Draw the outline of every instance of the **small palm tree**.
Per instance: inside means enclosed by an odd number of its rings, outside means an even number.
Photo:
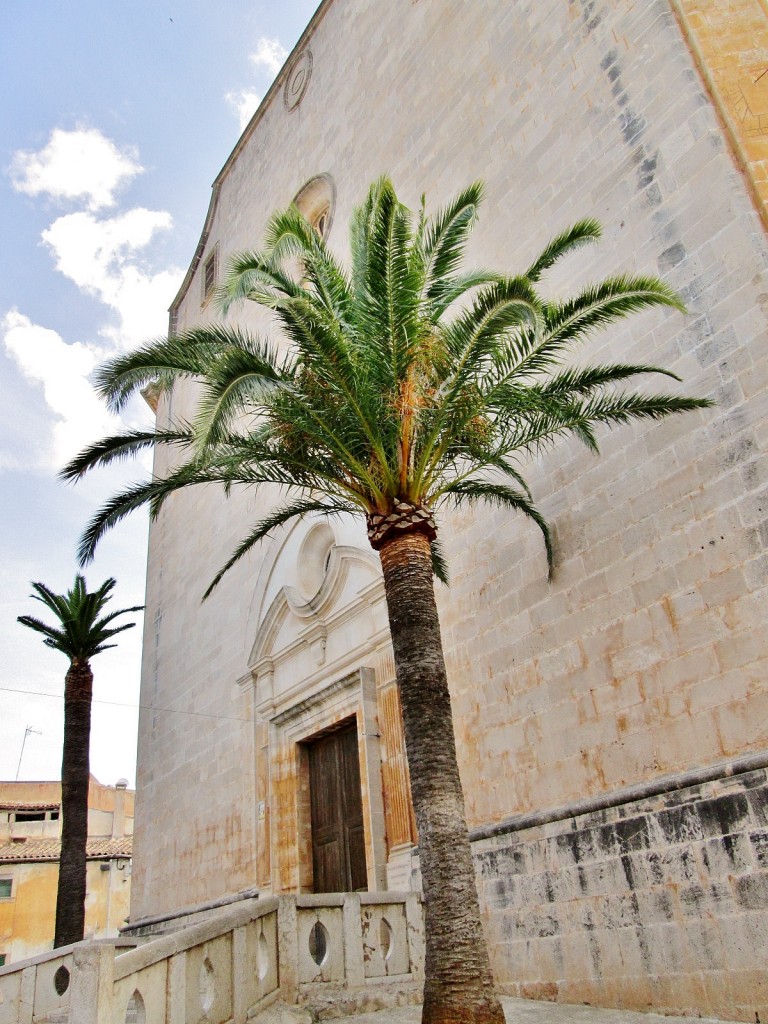
[[[62,825],[60,862],[57,895],[54,948],[80,941],[84,938],[86,880],[86,848],[88,824],[89,752],[93,674],[89,661],[97,654],[116,645],[105,642],[117,634],[132,627],[135,623],[110,626],[118,616],[142,610],[143,606],[136,606],[101,615],[117,582],[113,578],[107,579],[96,591],[88,593],[84,576],[77,575],[72,589],[62,595],[56,594],[41,582],[32,582],[33,597],[46,605],[59,622],[54,627],[35,617],[25,615],[17,617],[20,623],[44,635],[44,644],[68,656],[70,663],[65,679],[64,708],[64,734],[61,775],[62,785]]]
[[[401,700],[423,879],[426,925],[425,1022],[502,1022],[482,931],[456,754],[448,686],[433,588],[433,573],[445,581],[446,570],[438,544],[438,514],[446,508],[486,501],[526,515],[541,529],[551,568],[552,550],[547,526],[520,473],[522,459],[572,434],[597,452],[596,428],[696,409],[708,404],[696,398],[622,391],[616,386],[638,375],[667,372],[645,364],[604,364],[578,369],[561,365],[569,347],[636,310],[659,305],[682,309],[680,299],[657,278],[614,276],[564,301],[545,300],[536,290],[542,274],[566,253],[599,237],[598,224],[585,219],[553,240],[521,277],[461,270],[462,257],[483,190],[475,183],[434,216],[414,215],[398,201],[390,180],[380,179],[351,219],[351,269],[345,270],[295,207],[276,214],[269,223],[264,251],[234,256],[222,297],[223,306],[248,298],[274,312],[289,344],[274,345],[222,323],[203,327],[149,344],[109,363],[98,373],[98,389],[115,410],[150,381],[163,393],[188,377],[202,382],[195,420],[107,438],[81,454],[63,471],[67,480],[158,443],[175,450],[175,469],[117,495],[99,511],[81,539],[80,557],[87,562],[103,533],[140,505],[157,515],[167,497],[180,488],[206,483],[281,486],[286,501],[257,522],[213,580],[206,597],[234,562],[282,524],[304,515],[348,513],[365,517],[370,542],[380,555]]]

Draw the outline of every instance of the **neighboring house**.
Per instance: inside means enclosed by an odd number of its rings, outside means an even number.
[[[198,249],[171,311],[172,328],[185,329],[217,316],[212,296],[231,252],[259,245],[270,213],[294,200],[344,259],[349,215],[375,177],[389,172],[403,201],[416,208],[423,191],[432,210],[474,178],[486,179],[488,196],[471,247],[474,264],[511,273],[522,271],[550,237],[580,217],[596,216],[606,228],[603,242],[565,262],[544,284],[558,295],[615,272],[658,272],[685,297],[690,313],[646,312],[578,352],[578,359],[659,363],[680,374],[684,393],[712,396],[716,408],[656,424],[634,424],[604,435],[600,460],[572,441],[524,470],[538,505],[555,529],[557,573],[549,583],[540,535],[526,520],[495,509],[466,510],[440,519],[453,585],[438,592],[468,815],[495,975],[503,992],[750,1019],[765,1005],[765,951],[768,947],[768,712],[766,603],[768,520],[768,243],[768,18],[762,0],[518,0],[389,0],[325,0],[218,176]],[[132,926],[255,887],[262,893],[312,892],[319,861],[336,865],[331,888],[404,889],[419,882],[415,835],[379,564],[360,523],[308,521],[276,534],[238,563],[204,605],[201,594],[257,516],[252,495],[202,488],[174,495],[151,525],[140,725]],[[156,405],[159,426],[194,415],[196,389],[192,381]],[[245,304],[231,318],[261,332],[275,331],[266,314]]]
[[[53,942],[60,847],[61,784],[57,782],[0,782],[0,967],[51,949]],[[85,938],[116,936],[128,915],[130,895],[134,792],[127,790],[126,780],[119,780],[115,787],[103,786],[91,775],[89,794]]]

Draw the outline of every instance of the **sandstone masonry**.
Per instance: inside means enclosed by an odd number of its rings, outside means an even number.
[[[768,529],[768,303],[763,150],[768,130],[768,20],[763,0],[514,0],[389,0],[325,0],[218,176],[197,253],[170,313],[175,329],[206,322],[214,316],[208,285],[232,252],[259,245],[270,213],[295,198],[329,230],[329,244],[344,259],[348,216],[376,175],[390,173],[403,200],[415,208],[423,192],[433,209],[471,179],[484,178],[488,195],[470,252],[473,263],[515,273],[561,228],[586,215],[602,221],[606,237],[547,276],[545,291],[560,296],[616,271],[660,273],[684,297],[689,313],[652,312],[592,340],[577,359],[657,362],[682,376],[686,393],[713,397],[716,408],[657,424],[628,426],[602,436],[600,460],[571,442],[524,468],[538,505],[555,529],[557,572],[550,584],[538,532],[502,511],[471,510],[439,517],[452,579],[439,599],[463,780],[496,972],[508,992],[753,1019],[768,1017],[763,955],[767,945],[764,757],[768,748],[765,609]],[[202,490],[174,495],[151,530],[142,688],[132,918],[159,916],[254,889],[263,894],[313,890],[306,748],[319,734],[353,721],[358,728],[368,888],[403,888],[412,876],[415,841],[379,569],[360,522],[306,523],[274,538],[236,566],[202,607],[199,597],[259,512],[251,494]],[[159,425],[192,415],[197,391],[191,382],[157,405]],[[243,307],[235,321],[268,334],[275,329],[263,312]]]

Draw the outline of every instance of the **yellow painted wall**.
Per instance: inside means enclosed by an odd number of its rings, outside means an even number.
[[[102,862],[89,860],[87,868],[87,883],[85,937],[96,937],[115,936],[120,928],[124,925],[129,913],[130,889],[130,862],[126,860],[110,860],[109,871],[101,871]]]
[[[764,221],[768,227],[768,1],[757,0],[673,0],[673,4],[704,79],[729,133],[734,152],[747,177]]]
[[[58,865],[54,863],[15,864],[9,871],[9,865],[3,865],[2,873],[5,878],[10,872],[14,875],[13,898],[9,901],[0,901],[0,951],[6,953],[6,963],[14,962],[51,948],[53,939]]]
[[[7,965],[52,949],[58,877],[58,860],[34,861],[0,861],[0,878],[14,878],[11,899],[0,899],[0,954],[5,954]],[[129,857],[111,857],[87,862],[85,938],[116,936],[129,914],[131,864]],[[30,840],[57,839],[60,833],[61,820],[10,822],[14,806],[56,806],[60,801],[60,782],[0,782],[0,812],[0,845],[10,843],[13,838],[26,837]],[[119,838],[132,835],[133,830],[134,792],[103,785],[91,776],[89,791],[89,840]],[[102,864],[109,868],[102,871]]]
[[[58,869],[58,862],[42,862],[0,866],[1,877],[14,876],[13,897],[9,900],[0,900],[0,953],[6,953],[6,965],[52,949],[54,932]],[[85,938],[115,936],[128,917],[130,894],[130,862],[125,859],[109,861],[109,871],[101,871],[101,861],[89,861],[87,866]]]

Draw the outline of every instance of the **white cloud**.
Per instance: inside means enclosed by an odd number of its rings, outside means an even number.
[[[249,56],[250,61],[259,69],[263,68],[274,78],[281,68],[287,56],[288,52],[276,38],[261,37],[258,42],[256,51]]]
[[[114,193],[118,187],[144,170],[137,161],[135,150],[129,149],[119,150],[115,144],[96,129],[80,128],[70,131],[55,128],[47,145],[37,152],[17,151],[13,157],[11,172],[14,188],[31,196],[43,194],[62,199],[84,199],[89,209],[95,210],[115,204]]]
[[[261,72],[265,72],[270,81],[277,75],[288,56],[288,52],[276,38],[261,37],[258,41],[256,49],[249,57],[250,62]],[[244,88],[226,94],[225,98],[238,117],[240,129],[244,129],[257,109],[261,98],[260,94],[251,88]]]
[[[42,388],[46,404],[55,416],[52,432],[52,446],[41,457],[47,468],[59,468],[76,453],[99,437],[114,432],[120,425],[119,420],[107,411],[92,388],[88,376],[105,354],[102,350],[80,343],[68,344],[54,331],[35,324],[14,308],[0,322],[6,350],[29,382]]]
[[[116,314],[111,324],[100,329],[101,342],[68,344],[57,332],[35,323],[16,308],[0,319],[0,336],[10,357],[33,388],[42,388],[44,402],[28,400],[11,389],[8,394],[23,449],[12,439],[0,455],[0,468],[18,468],[27,461],[47,469],[60,466],[93,440],[121,428],[121,420],[107,412],[88,380],[97,364],[116,351],[128,349],[167,330],[167,309],[183,277],[176,267],[153,273],[145,254],[158,232],[171,228],[170,213],[136,208],[104,218],[93,211],[113,201],[112,193],[121,180],[141,171],[139,164],[94,129],[70,133],[54,131],[48,147],[37,154],[16,154],[17,186],[33,195],[42,192],[72,198],[84,198],[91,209],[60,216],[41,235],[53,255],[56,268],[86,294],[93,296]],[[78,179],[70,174],[73,154],[86,161],[90,154],[99,166]]]
[[[232,107],[237,115],[241,132],[245,128],[255,112],[260,102],[260,96],[252,90],[245,89],[235,92],[229,92],[225,97],[227,101]]]
[[[41,236],[55,255],[56,268],[85,292],[96,297],[118,313],[120,321],[116,328],[105,328],[102,333],[120,347],[131,347],[151,336],[163,333],[167,327],[167,309],[181,281],[181,272],[174,268],[154,274],[143,268],[136,260],[138,252],[149,244],[157,231],[171,227],[171,216],[166,212],[136,208],[112,218],[100,219],[85,211],[59,217]]]

